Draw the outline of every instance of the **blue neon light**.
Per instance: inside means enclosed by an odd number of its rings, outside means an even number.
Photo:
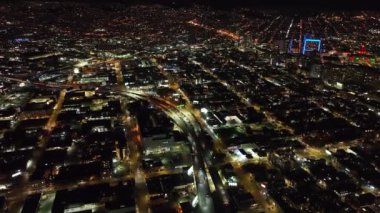
[[[305,54],[306,52],[313,51],[312,49],[307,49],[306,47],[307,43],[318,43],[318,52],[320,51],[321,47],[321,40],[319,39],[304,39],[304,43],[302,53]]]
[[[288,53],[292,53],[293,43],[293,37],[290,41],[288,51]]]

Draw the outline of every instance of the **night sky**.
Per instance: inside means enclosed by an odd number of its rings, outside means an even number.
[[[175,6],[188,6],[193,4],[193,3],[209,5],[215,7],[223,8],[240,7],[242,6],[247,7],[265,7],[277,9],[285,8],[288,9],[296,8],[305,9],[320,9],[341,10],[345,10],[347,9],[352,10],[361,9],[380,10],[380,0],[44,0],[47,1],[59,1],[64,2],[68,1],[75,2],[106,3],[113,2],[117,2],[129,4],[148,4],[155,3],[168,5]],[[32,0],[4,0],[9,2],[22,1],[34,1]]]

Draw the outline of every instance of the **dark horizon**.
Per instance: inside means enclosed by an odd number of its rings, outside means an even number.
[[[160,4],[177,7],[190,6],[194,4],[206,5],[222,9],[228,9],[238,7],[247,7],[251,8],[253,7],[273,9],[296,9],[319,10],[325,9],[330,10],[380,10],[380,2],[373,0],[365,0],[361,1],[357,0],[318,0],[314,1],[310,0],[309,1],[301,0],[286,0],[282,1],[276,0],[206,0],[46,0],[44,1],[57,2],[67,2],[90,3],[112,3],[135,4]],[[13,1],[9,0],[5,0],[5,2],[30,2],[35,1],[37,2],[41,0],[19,0]]]

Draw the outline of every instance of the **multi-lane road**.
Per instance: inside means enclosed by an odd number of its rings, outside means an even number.
[[[148,101],[155,106],[161,109],[179,126],[182,131],[188,135],[188,138],[192,145],[193,159],[194,175],[200,210],[202,212],[213,212],[213,201],[211,197],[210,188],[206,174],[206,170],[203,157],[205,150],[202,150],[201,140],[199,140],[199,132],[200,128],[195,118],[189,113],[179,109],[177,109],[176,105],[160,98],[158,96],[140,91],[128,91],[121,86],[117,88],[99,88],[98,93],[107,93],[120,94],[120,96],[135,99],[145,100]],[[59,98],[50,119],[47,123],[46,128],[47,132],[51,132],[55,126],[55,122],[67,91],[65,85],[64,85]],[[24,196],[15,195],[20,193],[15,191],[13,192],[10,197],[15,198],[10,208],[18,212],[22,207],[23,200],[25,199],[28,194],[28,190],[26,190],[22,187],[17,187],[17,191],[21,188],[25,191]],[[146,183],[140,183],[145,175],[139,168],[138,152],[131,152],[133,153],[137,153],[135,157],[129,158],[135,162],[135,172],[136,176],[135,179],[139,185],[146,185]],[[32,83],[30,85],[51,87],[51,84],[38,82],[38,84]],[[39,147],[46,147],[45,143],[41,142]],[[32,174],[34,170],[29,170],[27,177]],[[142,208],[141,212],[147,209],[142,206],[141,204],[138,208]],[[35,159],[32,164],[36,165],[39,159]],[[140,200],[146,201],[146,195],[141,195],[145,198]],[[54,88],[61,88],[58,83]],[[26,81],[18,79],[16,80],[20,82],[26,82]],[[25,178],[25,187],[28,178]],[[117,77],[121,75],[117,73]],[[72,80],[71,76],[68,80]],[[35,169],[35,166],[30,167]],[[48,139],[47,137],[44,141]]]

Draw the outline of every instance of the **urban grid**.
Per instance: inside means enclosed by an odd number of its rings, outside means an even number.
[[[82,212],[141,213],[286,212],[334,213],[347,212],[380,212],[380,12],[373,10],[298,10],[271,8],[241,7],[222,9],[205,4],[178,7],[174,4],[151,4],[97,3],[74,1],[0,1],[0,212],[23,213],[49,212],[66,213]]]

